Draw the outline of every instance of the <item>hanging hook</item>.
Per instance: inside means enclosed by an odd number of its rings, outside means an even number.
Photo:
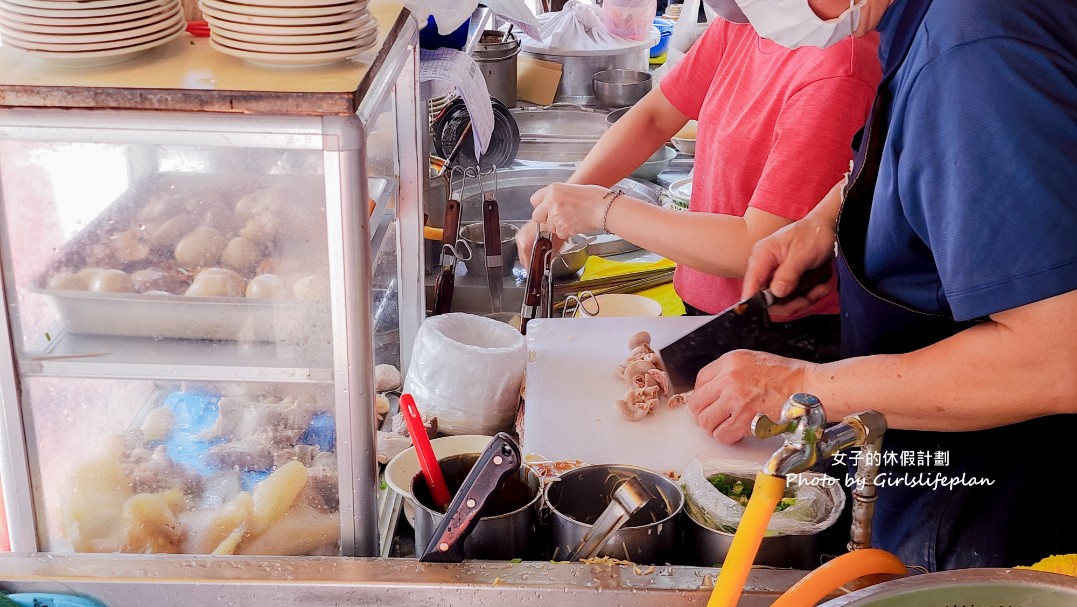
[[[562,310],[562,317],[575,317],[580,310],[581,310],[589,316],[597,316],[601,310],[600,304],[596,296],[590,290],[586,290],[578,293],[567,296],[564,302],[564,306]],[[591,301],[594,303],[594,313],[587,309],[586,302]],[[571,309],[571,314],[569,314],[570,304],[574,304]]]

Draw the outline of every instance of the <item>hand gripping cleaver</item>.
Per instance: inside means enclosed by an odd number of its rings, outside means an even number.
[[[770,306],[784,303],[805,295],[818,284],[825,283],[831,276],[831,263],[805,272],[797,286],[789,296],[777,299],[766,289],[722,312],[701,326],[660,349],[659,354],[668,373],[674,394],[694,389],[698,372],[705,366],[729,351],[740,349],[752,349],[785,356],[798,357],[804,355],[803,351],[790,347],[774,329],[780,323],[770,320],[769,311]]]

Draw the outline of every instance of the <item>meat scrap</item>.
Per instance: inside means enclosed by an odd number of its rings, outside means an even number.
[[[616,402],[618,409],[629,421],[638,421],[651,413],[665,400],[668,408],[673,408],[685,404],[686,394],[672,394],[668,375],[658,354],[650,347],[650,334],[644,331],[631,335],[628,344],[630,352],[624,364],[617,365],[616,375],[627,383],[627,390],[624,396]]]

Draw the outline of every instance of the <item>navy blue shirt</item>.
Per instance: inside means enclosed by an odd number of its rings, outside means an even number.
[[[948,315],[958,320],[974,319],[1062,294],[1077,287],[1077,2],[1046,0],[945,0],[931,3],[903,64],[888,85],[893,96],[890,124],[867,233],[865,269],[870,288],[897,302],[923,312]],[[897,0],[880,23],[883,65],[901,60],[886,47],[901,11],[928,0]]]

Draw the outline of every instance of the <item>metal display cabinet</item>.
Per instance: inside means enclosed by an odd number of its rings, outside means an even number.
[[[0,327],[0,472],[13,551],[244,552],[259,554],[377,555],[378,543],[373,366],[384,361],[406,368],[411,343],[423,316],[419,134],[426,125],[417,103],[417,27],[404,8],[382,4],[370,8],[379,22],[378,46],[355,61],[312,70],[260,69],[212,51],[205,40],[185,36],[127,63],[88,70],[61,70],[0,47],[0,298],[6,313]]]

